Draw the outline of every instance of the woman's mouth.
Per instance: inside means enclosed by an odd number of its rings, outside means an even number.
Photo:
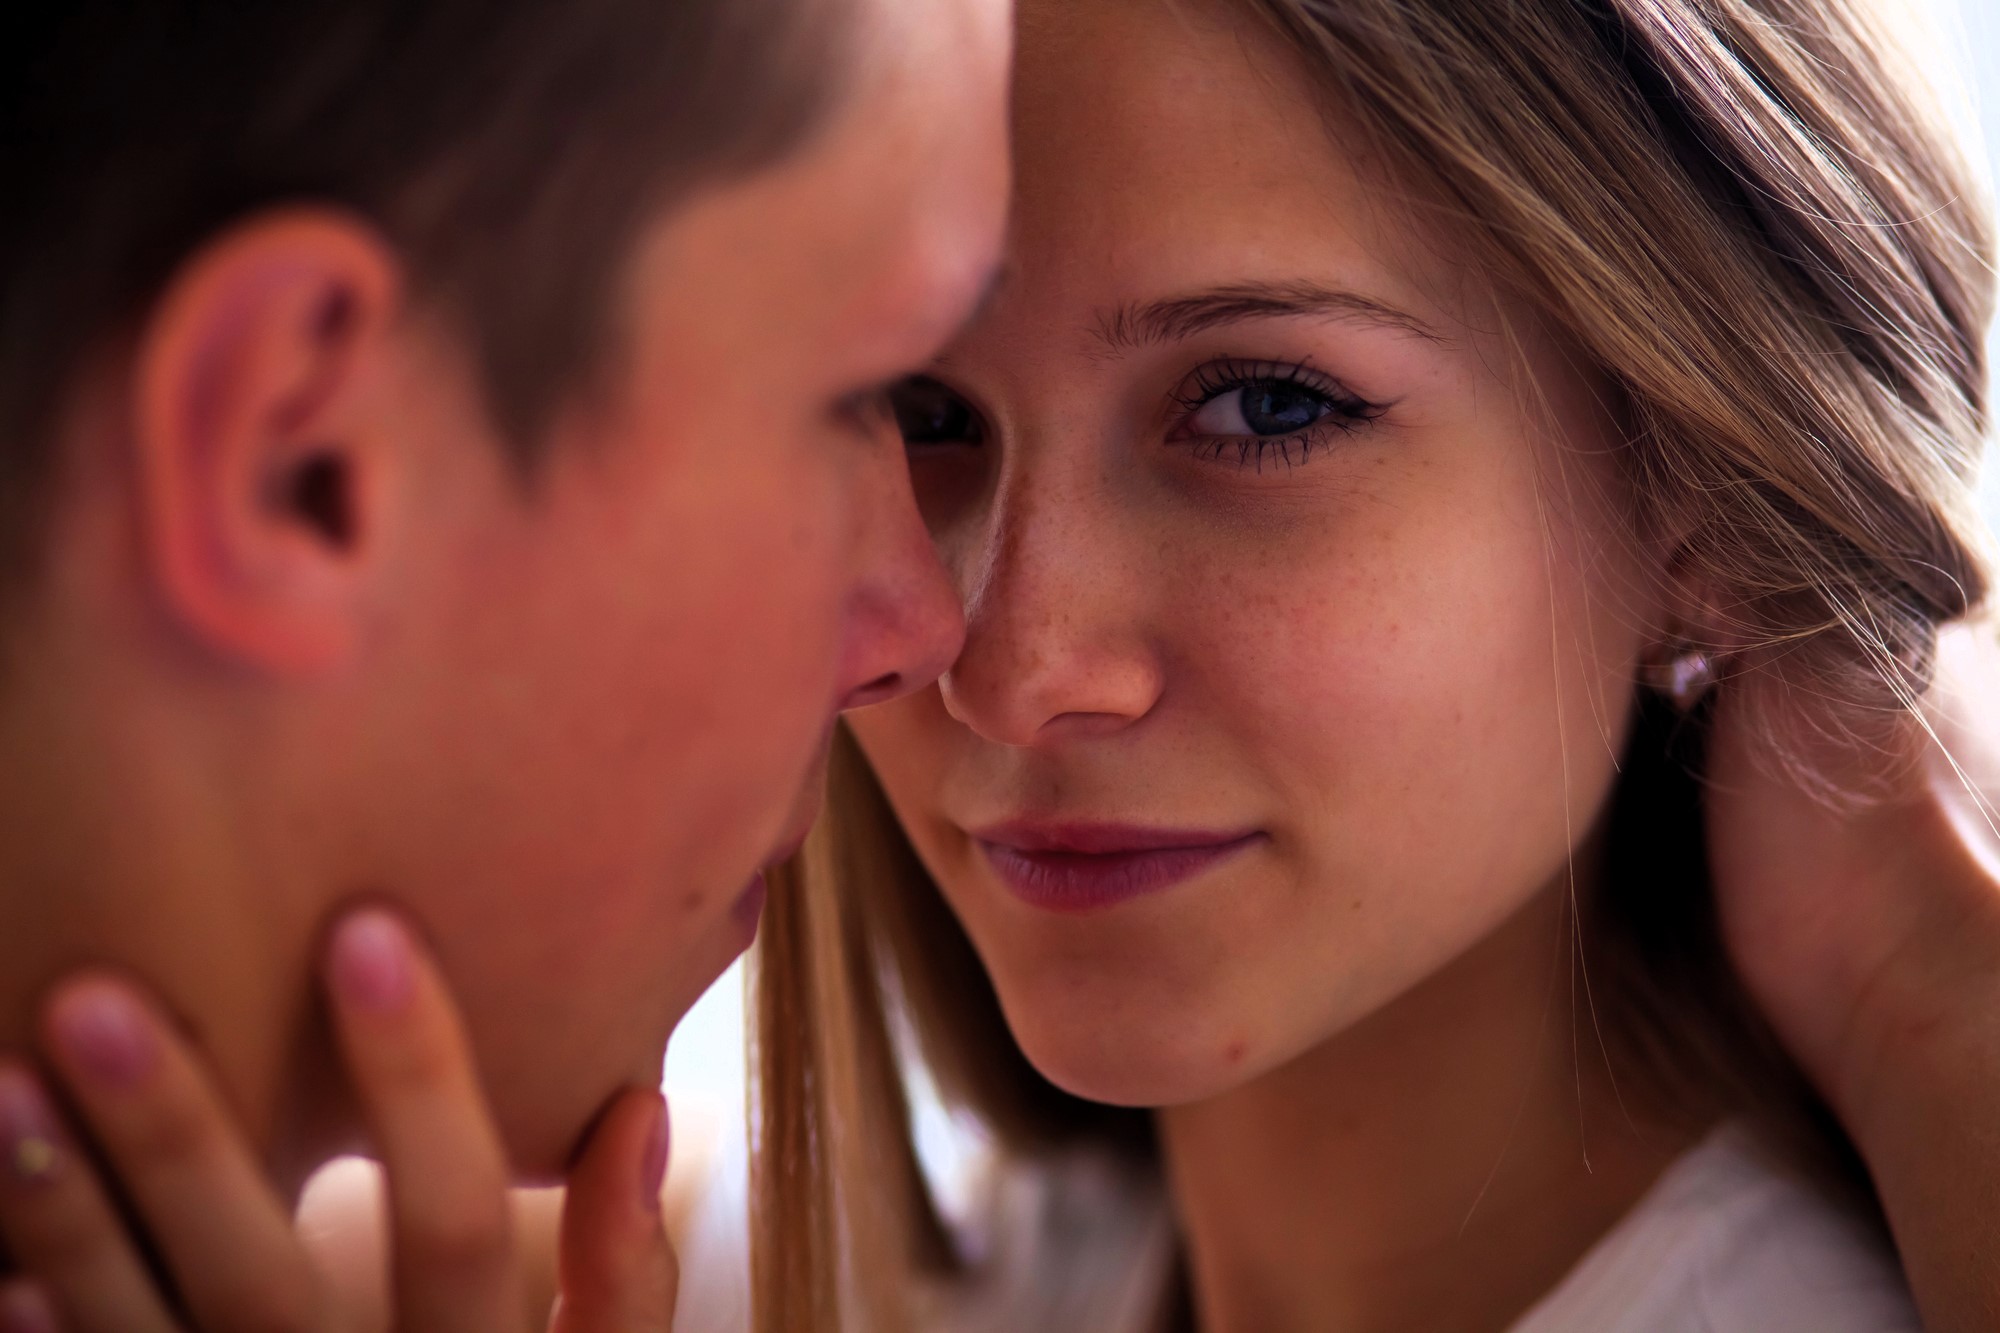
[[[1088,913],[1166,890],[1265,840],[1261,830],[1220,832],[1105,824],[1059,824],[1022,821],[973,831],[972,837],[1007,888],[1027,904],[1055,912]]]

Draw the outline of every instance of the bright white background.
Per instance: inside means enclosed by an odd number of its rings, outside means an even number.
[[[1987,164],[1989,181],[2000,174],[2000,81],[2000,0],[1958,0],[1957,13],[1945,11],[1944,22],[1948,43],[1962,66],[1950,76],[1962,87],[1969,88],[1968,99],[1975,109],[1966,133]],[[1982,497],[1988,522],[2000,528],[2000,466],[1989,465],[1985,471]],[[1989,348],[1995,356],[2000,356],[2000,335],[1989,338]]]
[[[739,1132],[744,1085],[741,967],[732,969],[685,1020],[669,1049],[665,1084],[674,1099],[676,1122],[698,1135]],[[1994,159],[1983,145],[2000,145],[2000,0],[1958,0],[1960,8],[1954,15],[1949,0],[1940,0],[1944,7],[1935,14],[1944,38],[1947,65],[1939,70],[1940,82],[1962,90],[1952,96],[1962,113],[1966,137],[1990,164]],[[1986,468],[1982,495],[1988,520],[2000,527],[2000,464]],[[2000,356],[2000,336],[1989,343]]]

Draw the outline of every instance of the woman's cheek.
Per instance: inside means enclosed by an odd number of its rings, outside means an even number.
[[[1469,513],[1426,524],[1416,506],[1402,506],[1407,526],[1366,531],[1358,522],[1318,548],[1291,551],[1283,578],[1254,588],[1218,579],[1202,599],[1179,658],[1188,668],[1194,707],[1234,738],[1285,809],[1280,816],[1304,842],[1333,841],[1377,866],[1437,860],[1448,844],[1475,846],[1526,838],[1547,847],[1517,849],[1515,859],[1536,865],[1559,851],[1564,834],[1565,735],[1591,738],[1601,763],[1603,748],[1590,706],[1579,706],[1580,670],[1557,671],[1550,591],[1541,550],[1514,527]],[[1438,837],[1443,818],[1457,831],[1451,840]]]

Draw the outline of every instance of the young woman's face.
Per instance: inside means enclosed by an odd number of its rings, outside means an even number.
[[[854,715],[852,725],[910,836],[986,962],[1018,1041],[1047,1077],[1104,1101],[1160,1106],[1216,1094],[1319,1043],[1407,992],[1552,887],[1609,789],[1638,657],[1659,617],[1651,558],[1635,537],[1615,465],[1615,428],[1592,380],[1522,304],[1501,300],[1395,202],[1277,43],[1225,5],[1136,0],[1035,0],[1023,7],[1017,80],[1017,202],[1010,276],[988,312],[902,404],[921,505],[968,608],[968,644],[938,688]]]

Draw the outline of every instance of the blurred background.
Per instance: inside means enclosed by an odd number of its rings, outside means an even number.
[[[682,1024],[669,1050],[665,1083],[673,1101],[677,1141],[726,1171],[740,1164],[745,1082],[742,969],[740,964],[725,975]],[[1937,83],[1958,117],[1970,150],[1986,163],[1989,179],[2000,174],[2000,162],[1993,150],[2000,142],[2000,0],[1910,0],[1913,22],[1933,25],[1940,54]],[[919,1137],[932,1152],[951,1150],[941,1139],[950,1132],[934,1105],[919,1107]],[[1982,506],[1989,524],[2000,530],[2000,465],[1987,466],[1981,486]],[[2000,359],[2000,336],[1989,338],[1989,348]]]
[[[1948,50],[1956,55],[1960,66],[1949,75],[1965,91],[1961,100],[1969,102],[1966,133],[1986,164],[1989,180],[2000,177],[2000,109],[2000,0],[1957,0],[1954,13],[1948,0],[1939,0],[1946,8],[1939,17]],[[1984,511],[1989,524],[2000,530],[2000,466],[1992,466],[1989,458],[1981,490]],[[2000,337],[1989,336],[1989,351],[2000,354]]]

